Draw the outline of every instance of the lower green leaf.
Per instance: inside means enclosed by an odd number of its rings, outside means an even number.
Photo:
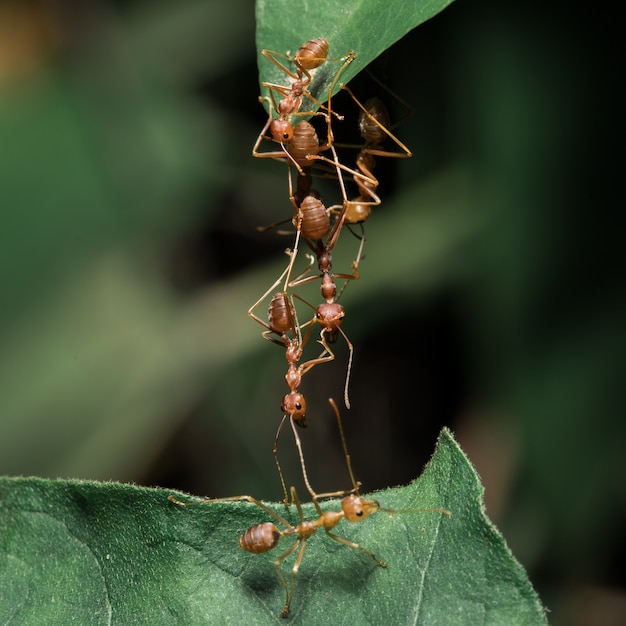
[[[295,591],[287,621],[279,617],[285,601],[285,589],[275,571],[273,563],[296,539],[285,536],[269,554],[251,554],[237,547],[238,537],[252,525],[275,520],[253,503],[233,502],[181,507],[168,500],[169,491],[111,483],[12,478],[0,478],[0,622],[14,624],[269,624],[273,623],[466,624],[546,624],[545,613],[521,565],[512,556],[500,534],[485,516],[482,501],[483,489],[475,472],[447,429],[440,435],[436,452],[421,477],[409,485],[372,494],[384,509],[448,508],[450,516],[435,512],[376,512],[358,524],[342,520],[332,532],[374,553],[388,565],[382,569],[367,554],[333,540],[320,529],[308,542],[295,582]],[[300,523],[294,506],[267,505],[293,525]],[[297,551],[280,564],[288,582]],[[324,511],[341,510],[337,500],[321,503]],[[307,520],[318,518],[312,505],[303,506]],[[181,501],[188,497],[174,494]]]

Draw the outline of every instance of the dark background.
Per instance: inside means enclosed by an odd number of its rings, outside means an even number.
[[[350,391],[353,408],[344,415],[355,471],[367,491],[406,482],[420,474],[442,426],[450,426],[484,479],[488,512],[533,580],[555,624],[617,624],[624,613],[625,421],[623,385],[626,362],[624,266],[623,119],[623,81],[611,16],[576,14],[532,2],[503,5],[489,0],[459,1],[392,47],[375,65],[375,74],[411,105],[414,115],[396,131],[414,153],[413,159],[379,164],[381,204],[366,225],[367,239],[361,279],[345,290],[346,330],[356,349]],[[170,3],[93,0],[82,2],[0,2],[0,346],[0,471],[5,474],[110,479],[179,488],[214,497],[244,493],[275,500],[281,497],[270,452],[285,388],[282,350],[262,341],[245,312],[281,271],[290,240],[273,232],[259,235],[254,227],[289,216],[284,166],[251,158],[250,150],[265,119],[258,97],[253,5],[251,1]],[[345,347],[337,343],[337,362],[312,369],[302,384],[310,406],[309,430],[302,433],[311,477],[320,490],[346,487],[347,479],[327,396],[341,397],[345,372]],[[349,239],[334,261],[338,271],[346,271],[358,243]],[[287,436],[281,448],[289,483],[298,475]],[[332,106],[354,118],[351,101],[337,97]],[[367,98],[373,84],[366,77],[351,86]],[[391,102],[396,120],[403,108]]]

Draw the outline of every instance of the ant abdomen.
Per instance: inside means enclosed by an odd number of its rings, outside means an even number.
[[[330,229],[330,218],[326,208],[316,196],[312,195],[307,195],[302,201],[300,205],[302,220],[300,227],[302,236],[307,239],[315,241],[320,240],[326,236]]]
[[[350,202],[346,210],[345,217],[345,221],[350,224],[357,224],[365,222],[371,215],[372,211],[371,206],[371,202],[368,202],[363,196],[359,196],[354,200]]]
[[[294,330],[295,326],[296,315],[293,304],[287,294],[283,292],[278,292],[273,297],[270,303],[268,311],[268,319],[271,330],[277,334],[282,335],[288,331]]]
[[[239,540],[239,546],[245,550],[252,553],[258,554],[266,552],[274,548],[278,543],[281,537],[281,534],[276,525],[270,522],[265,522],[251,527],[245,532],[241,536]]]
[[[316,155],[320,151],[319,140],[316,132],[314,128],[308,121],[302,120],[293,127],[293,136],[287,146],[288,152],[297,164],[302,168],[306,168],[311,166],[311,162],[307,158],[308,155]]]
[[[367,111],[361,111],[359,117],[359,129],[362,137],[370,144],[381,144],[388,136],[380,126],[381,125],[388,129],[390,125],[390,119],[388,111],[382,100],[376,97],[367,100],[364,106]]]
[[[317,68],[327,59],[329,48],[328,41],[323,38],[315,38],[304,43],[298,50],[295,56],[295,62],[296,66],[305,70],[309,70]]]

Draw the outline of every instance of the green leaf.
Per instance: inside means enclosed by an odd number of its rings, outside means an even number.
[[[284,54],[288,52],[294,54],[301,45],[311,39],[323,37],[329,42],[329,59],[339,60],[351,50],[358,56],[342,74],[340,82],[346,83],[384,51],[411,30],[429,19],[451,4],[452,0],[423,0],[395,3],[392,8],[386,0],[362,0],[358,2],[346,2],[342,0],[317,0],[303,5],[292,0],[257,0],[256,8],[257,30],[256,35],[260,81],[284,85],[289,85],[289,79],[280,68],[261,55],[261,50],[267,49]],[[312,93],[322,101],[326,101],[326,93],[341,63],[329,62],[317,69],[311,89]],[[402,63],[413,63],[415,59],[406,59]],[[262,87],[260,92],[266,96],[266,89]]]
[[[271,564],[277,554],[250,554],[237,547],[237,537],[250,526],[272,519],[251,502],[216,503],[183,509],[167,500],[168,491],[111,483],[0,478],[0,622],[15,624],[161,624],[288,623],[499,624],[546,624],[543,609],[523,570],[510,553],[502,537],[484,515],[480,480],[448,431],[443,431],[439,439],[436,453],[421,477],[410,485],[374,494],[383,507],[395,509],[445,507],[453,513],[450,517],[434,512],[375,513],[358,525],[341,521],[334,532],[367,548],[389,564],[384,570],[363,553],[330,540],[322,531],[310,539],[299,571],[289,621],[279,618],[286,594]],[[277,504],[269,506],[296,524],[296,513]],[[288,578],[293,554],[281,565]],[[324,510],[337,510],[338,502],[324,502]],[[313,520],[313,505],[306,505],[304,515]],[[294,542],[284,537],[284,550]]]

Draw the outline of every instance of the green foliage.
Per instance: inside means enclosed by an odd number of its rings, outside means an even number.
[[[14,624],[61,623],[166,624],[278,623],[285,592],[270,562],[294,541],[285,537],[273,555],[250,555],[237,547],[237,537],[248,527],[272,519],[252,503],[214,503],[185,509],[169,502],[166,491],[113,483],[4,478],[0,480],[0,622]],[[386,570],[378,567],[366,555],[332,541],[321,531],[309,540],[297,580],[289,623],[337,624],[338,619],[344,623],[443,624],[545,624],[544,612],[521,566],[513,558],[500,535],[484,514],[480,480],[448,431],[442,431],[435,454],[421,477],[408,486],[374,494],[383,507],[397,509],[447,507],[452,516],[430,512],[376,513],[359,524],[340,523],[334,532],[366,547],[388,563]],[[270,505],[297,524],[294,507],[287,513],[278,504]],[[314,517],[313,505],[305,505],[305,517]],[[338,503],[330,501],[323,504],[326,510],[337,509]],[[282,564],[287,576],[292,557]]]
[[[193,492],[254,494],[272,500],[280,495],[270,451],[284,387],[284,356],[263,341],[244,312],[283,269],[286,240],[271,233],[254,239],[255,226],[290,217],[283,164],[251,158],[250,150],[266,118],[259,104],[252,0],[119,3],[97,0],[75,13],[23,20],[22,24],[53,24],[47,47],[29,36],[0,60],[0,293],[0,474],[82,478],[171,485],[174,461]],[[588,593],[571,594],[572,585],[621,584],[619,556],[624,526],[622,460],[626,437],[623,385],[626,334],[623,278],[623,185],[609,181],[623,150],[614,122],[621,118],[617,54],[604,55],[615,41],[582,14],[569,21],[537,4],[458,1],[380,57],[385,83],[414,107],[414,117],[395,131],[415,155],[380,174],[382,202],[368,223],[362,278],[341,296],[350,313],[345,328],[356,347],[351,389],[352,413],[344,421],[364,438],[352,448],[357,474],[370,488],[407,482],[423,459],[415,431],[439,421],[455,425],[485,480],[490,512],[521,562],[544,575],[536,583],[556,625],[572,623],[558,602],[587,604]],[[341,396],[343,360],[339,351],[336,370],[311,371],[304,382],[312,413],[305,442],[312,471],[329,472],[328,488],[336,488],[324,414],[328,395]],[[277,39],[259,44],[283,52],[340,27],[347,6],[323,9],[335,21],[328,32],[300,32],[301,23],[312,23],[321,3],[309,3],[297,22],[288,12],[306,3],[292,2],[271,20]],[[283,602],[270,560],[234,551],[234,559],[250,559],[273,587],[271,615]],[[408,3],[388,3],[353,33],[376,41],[370,30]],[[296,599],[305,604],[302,587],[317,562],[307,553]],[[331,56],[339,57],[356,44],[332,37]],[[12,3],[9,7],[46,10],[59,3]],[[16,563],[0,581],[0,599],[11,586]],[[336,267],[343,272],[353,258],[337,253]],[[311,541],[311,551],[329,542],[322,536]],[[11,81],[12,61],[25,75]],[[609,610],[603,589],[595,606]],[[349,554],[361,567],[373,564]]]
[[[287,0],[258,0],[256,4],[257,30],[257,44],[260,81],[283,85],[288,84],[286,74],[260,54],[260,50],[267,49],[284,54],[288,52],[294,54],[303,43],[314,38],[325,38],[329,43],[329,59],[339,60],[351,50],[356,53],[356,60],[347,67],[339,82],[348,82],[383,52],[411,30],[431,18],[450,4],[454,0],[422,0],[396,3],[392,8],[377,0],[365,0],[350,3],[334,0],[324,0],[308,3],[305,11],[300,3]],[[316,71],[312,93],[324,103],[329,86],[340,63],[326,63]],[[333,93],[340,88],[338,83]],[[262,94],[267,95],[262,87]]]

